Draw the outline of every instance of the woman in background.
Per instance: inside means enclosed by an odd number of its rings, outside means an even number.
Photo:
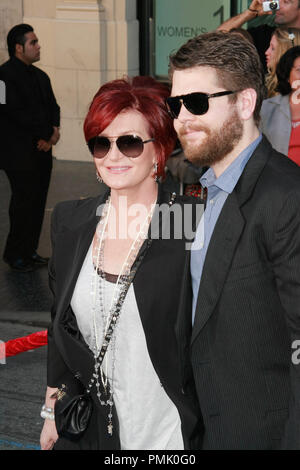
[[[260,129],[266,136],[274,148],[285,155],[300,165],[300,45],[287,50],[281,58],[277,67],[276,73],[278,82],[277,89],[278,94],[263,101],[261,112],[261,118]]]
[[[300,29],[292,28],[281,27],[276,29],[272,35],[269,47],[265,52],[268,71],[266,78],[266,83],[268,91],[268,98],[274,96],[277,92],[277,83],[276,68],[282,55],[289,49],[292,47],[300,45]]]

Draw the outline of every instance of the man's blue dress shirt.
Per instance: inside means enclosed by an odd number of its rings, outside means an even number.
[[[203,187],[207,188],[207,195],[206,208],[198,226],[194,243],[191,248],[191,273],[193,293],[193,300],[192,321],[194,322],[198,294],[203,268],[208,247],[214,228],[228,195],[232,192],[241,176],[245,166],[256,148],[262,139],[262,134],[243,151],[217,179],[216,177],[212,168],[211,168],[200,178],[200,182]],[[216,270],[218,264],[219,260],[216,260]]]

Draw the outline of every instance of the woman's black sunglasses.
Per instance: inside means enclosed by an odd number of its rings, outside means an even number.
[[[167,98],[166,103],[170,114],[173,119],[177,119],[180,113],[181,107],[183,103],[189,112],[195,115],[203,115],[208,111],[209,107],[209,98],[219,97],[232,94],[238,91],[223,91],[212,94],[208,94],[200,92],[196,92],[184,95],[172,97]]]
[[[116,138],[110,138],[103,136],[97,136],[89,140],[87,143],[90,151],[95,158],[104,158],[110,150],[112,142],[115,141],[117,146],[121,153],[127,157],[134,158],[139,157],[143,152],[145,143],[152,142],[156,139],[153,138],[143,141],[142,138],[136,135],[123,135]]]

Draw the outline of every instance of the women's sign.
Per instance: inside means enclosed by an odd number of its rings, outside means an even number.
[[[154,0],[155,12],[154,16],[155,20],[155,61],[154,72],[157,77],[166,77],[168,73],[168,58],[170,53],[178,48],[190,38],[200,34],[214,30],[227,19],[230,17],[230,0],[211,0],[207,1],[201,0]]]

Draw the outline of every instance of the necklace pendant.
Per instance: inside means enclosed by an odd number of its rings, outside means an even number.
[[[113,433],[113,426],[111,422],[108,424],[108,429],[107,427],[108,431],[108,433],[111,437]]]

